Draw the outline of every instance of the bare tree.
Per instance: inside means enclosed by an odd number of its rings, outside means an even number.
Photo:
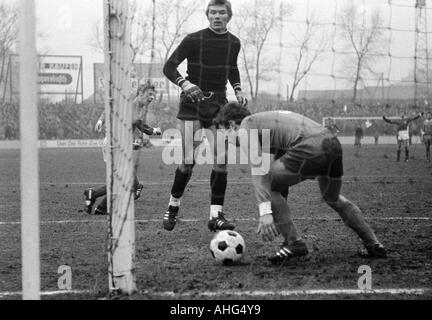
[[[154,39],[155,51],[159,54],[160,61],[165,62],[169,57],[174,47],[186,34],[186,24],[192,20],[199,7],[199,2],[192,0],[187,1],[183,0],[158,0],[154,1],[155,9],[153,13],[153,6],[146,5],[140,0],[133,0],[131,4],[130,12],[134,13],[130,20],[132,24],[132,39],[131,44],[134,55],[134,61],[137,56],[143,56],[151,54],[152,45],[151,44]],[[99,52],[103,52],[103,28],[98,20],[93,27],[93,33],[90,40],[90,46]],[[153,40],[152,37],[153,24],[154,22],[156,31]]]
[[[13,47],[16,43],[18,36],[18,9],[12,6],[9,6],[4,3],[0,3],[0,88],[4,87],[6,72],[6,66],[9,55],[12,51]]]
[[[292,102],[294,99],[295,90],[308,73],[310,72],[313,65],[328,48],[329,42],[329,37],[325,34],[329,34],[327,29],[322,27],[322,25],[319,21],[315,12],[313,12],[306,22],[305,30],[300,36],[297,41],[298,45],[298,50],[294,55],[295,69],[292,82],[289,100]],[[292,36],[296,38],[296,35]]]
[[[264,49],[270,38],[272,30],[278,26],[281,21],[281,17],[286,17],[292,13],[292,5],[284,5],[282,12],[277,8],[272,0],[255,0],[253,5],[249,2],[244,2],[240,9],[241,15],[235,16],[234,22],[236,33],[242,42],[242,46],[240,55],[245,73],[251,96],[253,101],[257,100],[261,80],[272,79],[267,77],[270,72],[275,71],[274,64],[270,59],[265,59],[269,62],[264,64]]]
[[[101,20],[98,20],[93,23],[92,33],[90,37],[89,44],[96,52],[103,53],[104,51],[104,30],[102,25]]]
[[[384,24],[383,19],[379,10],[375,9],[370,13],[369,22],[366,21],[367,16],[366,12],[361,12],[358,6],[353,1],[343,8],[340,14],[341,34],[342,38],[346,41],[347,46],[354,50],[354,58],[348,58],[345,64],[345,72],[348,71],[353,83],[353,95],[352,99],[355,104],[357,97],[357,93],[359,81],[365,76],[363,75],[374,70],[373,65],[378,59],[383,47],[384,33]]]
[[[159,0],[157,3],[157,11],[156,24],[158,32],[157,35],[158,41],[160,48],[160,58],[163,63],[167,61],[173,49],[186,34],[186,25],[193,19],[194,15],[198,10],[200,6],[198,1],[192,0],[187,1],[183,0]]]

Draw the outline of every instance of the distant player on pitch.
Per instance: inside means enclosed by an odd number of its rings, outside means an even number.
[[[238,142],[245,154],[249,154],[250,146],[259,145],[258,154],[269,152],[268,156],[272,157],[273,162],[268,170],[255,166],[256,161],[251,161],[252,179],[259,208],[259,220],[258,233],[262,235],[264,240],[272,241],[279,233],[283,235],[284,241],[279,251],[269,259],[272,264],[278,265],[296,256],[303,256],[308,254],[307,246],[295,228],[287,202],[288,188],[305,180],[318,178],[319,185],[322,196],[326,203],[338,213],[346,225],[356,232],[363,242],[365,248],[360,251],[361,256],[373,258],[386,258],[386,250],[377,238],[373,230],[366,222],[361,211],[356,205],[340,194],[343,172],[343,164],[342,147],[337,137],[331,131],[310,119],[294,112],[284,111],[275,111],[263,112],[251,115],[247,109],[236,103],[229,103],[222,109],[215,120],[218,128],[238,133]],[[269,130],[269,146],[263,145],[265,130]],[[251,134],[253,129],[257,130],[258,134]],[[243,140],[241,134],[249,135]],[[243,141],[250,141],[245,145]]]
[[[143,134],[150,135],[161,135],[161,131],[160,128],[153,128],[145,124],[142,118],[145,113],[144,109],[155,99],[155,90],[154,86],[147,84],[138,86],[135,100],[132,102],[133,108],[133,122],[132,126],[133,130],[133,150],[134,172],[134,199],[136,200],[140,197],[143,187],[143,186],[138,179],[137,174],[140,151],[144,146]],[[91,214],[93,206],[99,197],[104,197],[96,208],[94,214],[99,215],[103,215],[107,214],[107,187],[104,185],[97,189],[89,188],[84,191],[85,201],[85,208],[87,213]],[[105,121],[105,112],[103,112],[96,124],[95,129],[96,132],[102,132]],[[103,150],[104,161],[106,161],[106,154],[107,142],[105,137]]]
[[[175,173],[168,208],[163,217],[163,228],[171,232],[176,224],[181,201],[188,183],[192,175],[195,163],[194,159],[186,162],[185,148],[196,149],[202,143],[193,141],[193,146],[185,146],[185,133],[188,127],[194,134],[201,129],[209,129],[216,136],[216,130],[213,124],[213,120],[222,106],[227,103],[227,82],[230,82],[239,103],[246,103],[241,87],[239,70],[237,64],[238,55],[241,47],[240,40],[226,29],[233,15],[230,1],[224,0],[212,0],[208,3],[206,14],[210,27],[187,35],[170,57],[164,67],[164,74],[170,81],[179,86],[182,90],[177,118],[181,121],[183,156],[183,164],[179,165]],[[234,229],[234,224],[226,219],[223,211],[227,182],[227,166],[216,160],[218,156],[214,144],[209,147],[213,151],[214,163],[210,178],[211,194],[210,212],[208,226],[211,231]],[[187,59],[187,77],[185,78],[178,72],[178,66]]]
[[[361,140],[363,139],[364,135],[363,129],[360,123],[359,122],[356,126],[355,131],[355,140],[354,144],[355,150],[355,156],[359,157],[359,154],[361,146]]]
[[[409,162],[409,138],[410,140],[409,131],[409,124],[413,121],[421,117],[422,113],[413,118],[406,118],[403,113],[400,120],[388,120],[383,114],[383,120],[388,123],[392,124],[397,125],[397,141],[398,145],[397,154],[397,159],[398,163],[400,160],[401,150],[403,146],[405,149],[405,162]]]
[[[423,143],[425,144],[426,152],[426,158],[427,162],[431,163],[431,157],[430,150],[432,143],[432,114],[431,112],[427,112],[426,116],[426,120],[424,122],[422,130]]]

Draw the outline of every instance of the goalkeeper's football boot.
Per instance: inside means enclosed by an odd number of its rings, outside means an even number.
[[[306,256],[309,252],[305,243],[301,240],[296,240],[293,244],[289,245],[283,244],[279,250],[278,250],[274,256],[268,258],[269,261],[274,265],[282,265],[284,264],[292,258],[295,257],[299,257]]]
[[[365,245],[365,248],[361,249],[358,253],[361,257],[366,258],[386,258],[387,254],[386,250],[382,244],[379,243],[374,245],[368,245],[370,246]]]
[[[164,213],[163,224],[164,229],[168,231],[172,231],[176,225],[178,213],[179,211],[179,207],[169,206],[169,207],[165,214]]]
[[[213,219],[209,220],[208,225],[209,230],[213,232],[224,230],[234,230],[235,228],[234,224],[225,219],[223,212],[219,212],[218,217]]]
[[[96,199],[94,196],[94,190],[91,188],[84,190],[85,202],[85,209],[88,214],[91,214],[93,206],[96,200]]]
[[[143,188],[143,185],[139,183],[136,187],[135,189],[134,196],[134,200],[136,200],[140,198]]]

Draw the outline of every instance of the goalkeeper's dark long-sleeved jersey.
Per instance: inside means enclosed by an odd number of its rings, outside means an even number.
[[[165,64],[163,72],[170,81],[179,86],[186,80],[196,85],[203,91],[223,92],[226,91],[227,79],[235,90],[241,90],[239,70],[237,64],[238,55],[241,47],[240,40],[229,32],[222,34],[218,34],[207,28],[191,34],[187,35],[170,57]],[[178,66],[187,58],[187,75],[186,79],[178,72]]]

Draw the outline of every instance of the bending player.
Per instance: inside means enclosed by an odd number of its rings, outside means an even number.
[[[176,170],[167,212],[163,215],[163,226],[165,230],[172,231],[176,224],[182,197],[191,177],[195,163],[193,159],[185,161],[189,156],[185,154],[185,148],[196,150],[202,142],[193,141],[193,146],[185,146],[185,132],[189,127],[194,136],[199,129],[206,129],[211,130],[214,137],[216,132],[213,121],[221,107],[227,103],[227,80],[232,84],[238,103],[247,103],[241,88],[239,71],[237,64],[238,55],[241,47],[240,40],[227,30],[227,26],[232,17],[231,2],[224,0],[211,0],[207,6],[206,15],[209,22],[209,28],[187,35],[168,60],[164,67],[164,74],[170,81],[179,86],[182,90],[177,118],[181,121],[183,156],[183,162]],[[210,178],[211,196],[210,213],[208,227],[211,231],[234,229],[234,224],[226,219],[223,211],[227,182],[227,167],[225,161],[218,161],[214,143],[209,139],[210,148],[213,152],[214,163]],[[185,79],[178,71],[178,66],[187,59],[187,75]]]
[[[339,214],[346,225],[356,232],[363,242],[365,248],[359,252],[361,256],[375,258],[386,258],[386,250],[378,240],[373,230],[366,222],[361,211],[356,205],[340,194],[343,174],[343,160],[341,144],[332,132],[310,119],[299,114],[287,111],[275,111],[263,112],[251,115],[247,109],[236,103],[229,103],[221,110],[215,121],[219,128],[237,132],[240,146],[246,154],[254,154],[249,146],[258,145],[258,154],[267,155],[273,160],[269,168],[260,168],[252,164],[260,163],[255,160],[251,161],[252,177],[260,213],[258,233],[262,235],[264,240],[272,241],[279,233],[283,235],[284,241],[279,251],[269,259],[272,264],[281,264],[292,257],[308,255],[308,249],[295,227],[287,202],[288,188],[305,180],[318,178],[320,190],[325,202]],[[269,145],[264,145],[264,130],[268,130]],[[257,131],[257,135],[251,134],[253,128]],[[243,140],[241,134],[249,135]],[[248,140],[249,144],[241,145]]]
[[[426,120],[424,122],[422,130],[423,141],[425,145],[426,149],[426,160],[431,163],[431,156],[430,149],[432,142],[432,114],[431,112],[427,112],[426,116]]]
[[[413,118],[405,118],[405,114],[402,114],[401,119],[399,120],[391,120],[387,119],[383,114],[383,120],[388,123],[392,124],[397,125],[397,141],[398,145],[397,154],[397,161],[400,161],[401,150],[403,146],[405,149],[405,162],[408,162],[409,158],[409,138],[410,140],[409,131],[409,124],[413,121],[421,117],[422,113]]]
[[[134,199],[136,200],[140,197],[143,187],[143,186],[138,179],[137,174],[140,152],[144,145],[143,134],[152,135],[161,135],[161,131],[160,128],[153,128],[145,124],[142,118],[145,113],[145,109],[155,98],[155,90],[154,86],[146,84],[138,87],[136,97],[133,103],[133,125],[132,123],[134,137],[133,146],[134,176]],[[85,201],[85,208],[87,213],[91,214],[93,206],[99,197],[104,197],[96,208],[94,214],[99,215],[103,215],[107,214],[107,187],[105,185],[97,189],[89,188],[84,191]],[[96,132],[101,132],[105,121],[105,113],[103,112],[96,124],[95,129]],[[106,163],[106,154],[107,142],[105,137],[103,150],[104,160]]]

